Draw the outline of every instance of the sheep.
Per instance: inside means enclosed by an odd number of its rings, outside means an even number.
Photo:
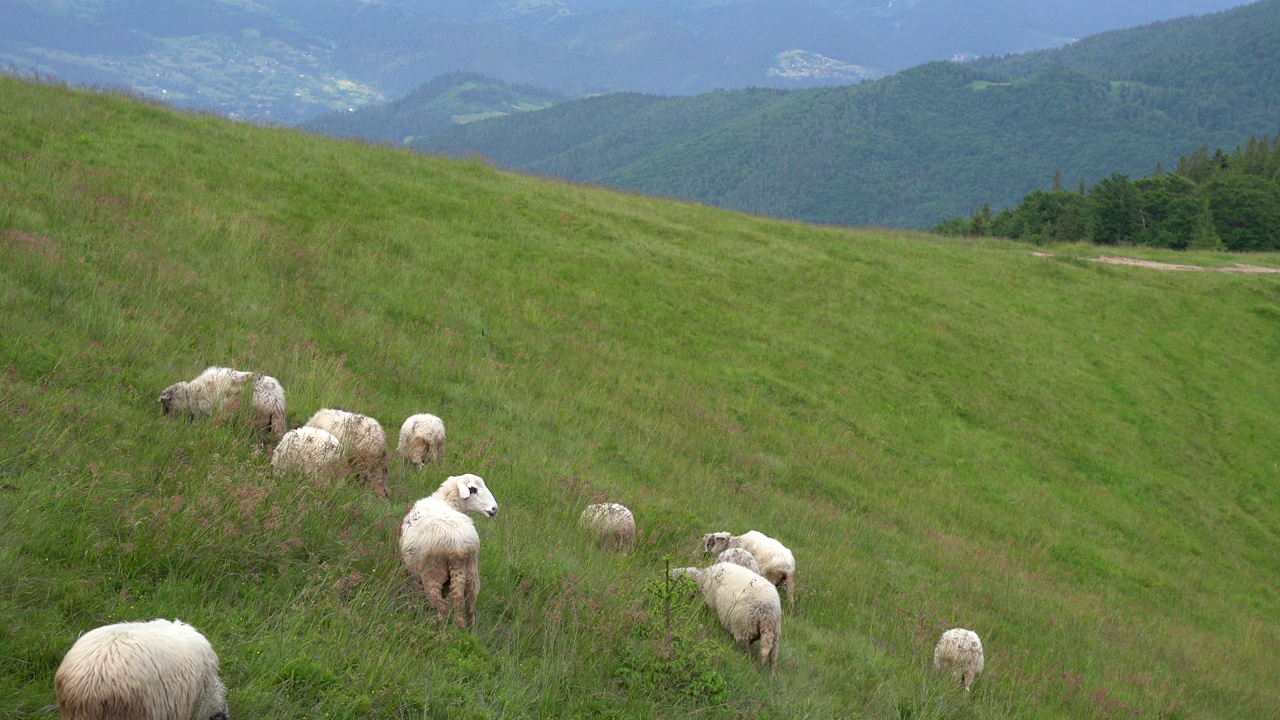
[[[478,555],[480,541],[473,522],[466,512],[477,512],[493,518],[498,512],[498,505],[482,479],[474,474],[448,477],[435,493],[416,502],[404,518],[401,526],[400,549],[402,561],[410,571],[421,578],[428,600],[437,611],[442,628],[451,609],[465,608],[454,619],[459,628],[474,630],[476,619],[475,606],[479,588]],[[450,600],[445,600],[446,587]]]
[[[950,671],[953,678],[958,678],[965,691],[969,692],[976,677],[982,672],[984,665],[984,658],[982,645],[978,635],[972,631],[961,628],[954,628],[943,633],[935,648],[933,661],[935,669]]]
[[[707,568],[678,568],[671,571],[672,576],[685,575],[695,581],[707,605],[715,611],[722,626],[728,631],[743,650],[750,656],[752,642],[759,640],[759,662],[771,670],[775,669],[780,644],[782,612],[777,588],[765,578],[739,565],[731,563],[716,563]]]
[[[285,393],[279,381],[271,376],[215,366],[208,368],[193,380],[175,383],[164,390],[158,399],[165,415],[183,415],[190,419],[200,417],[215,417],[215,422],[220,424],[240,406],[248,383],[252,380],[251,411],[249,420],[253,428],[258,431],[260,441],[265,443],[269,433],[271,441],[278,442],[285,432]]]
[[[327,431],[317,427],[303,426],[289,431],[280,440],[273,452],[271,462],[275,475],[281,475],[292,472],[317,477],[335,475],[343,456],[341,443],[336,437]]]
[[[720,563],[727,562],[742,566],[757,574],[761,574],[760,567],[754,556],[749,552],[742,548],[729,548],[720,553],[717,558],[716,562]]]
[[[425,462],[437,462],[443,459],[445,444],[445,425],[439,417],[429,414],[415,414],[406,419],[401,426],[397,451],[401,458],[411,463],[417,468],[422,468]]]
[[[718,555],[729,548],[741,548],[749,552],[756,560],[760,568],[760,574],[777,586],[785,586],[787,590],[789,610],[794,608],[794,586],[796,570],[794,557],[790,550],[777,541],[755,530],[736,537],[727,532],[717,532],[704,535],[703,539],[706,554]]]
[[[599,546],[618,550],[627,554],[633,547],[636,533],[636,527],[633,514],[627,507],[617,503],[590,504],[580,516],[580,524],[586,527],[593,539]]]
[[[325,408],[315,413],[307,422],[307,426],[319,428],[328,432],[338,439],[345,454],[350,472],[366,482],[370,482],[376,495],[385,499],[388,494],[386,483],[389,470],[385,431],[375,418],[345,410]]]
[[[219,660],[208,640],[191,626],[177,620],[156,619],[148,622],[128,622],[101,626],[82,635],[65,655],[53,679],[62,720],[100,720],[112,718],[128,718],[140,720],[227,720],[229,713],[225,687],[219,675]]]

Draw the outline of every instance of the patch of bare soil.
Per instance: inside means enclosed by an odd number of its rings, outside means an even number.
[[[1280,269],[1236,263],[1228,266],[1216,267],[1206,267],[1190,265],[1165,263],[1118,256],[1103,255],[1091,260],[1098,263],[1134,266],[1167,271],[1207,271],[1230,272],[1252,274],[1275,274],[1280,273]],[[1039,257],[1052,257],[1052,254],[1034,251],[1030,254]]]

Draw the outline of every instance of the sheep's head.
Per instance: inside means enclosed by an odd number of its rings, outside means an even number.
[[[483,479],[473,474],[467,474],[460,476],[450,477],[446,482],[455,483],[460,498],[465,511],[480,513],[492,518],[498,514],[498,505],[492,494],[487,488]]]
[[[754,556],[746,550],[741,548],[731,548],[721,552],[717,557],[716,563],[732,563],[746,568],[758,574],[760,573],[760,568],[758,563]]]
[[[673,580],[682,577],[686,577],[696,582],[703,571],[701,568],[693,567],[687,567],[685,568],[674,568],[670,570],[670,576]]]
[[[718,555],[725,550],[729,548],[732,535],[728,532],[716,532],[704,535],[703,539],[704,543],[704,554]]]
[[[163,393],[159,396],[158,401],[161,404],[164,415],[172,414],[178,411],[183,398],[185,397],[185,391],[187,383],[184,381],[172,385],[165,389]]]
[[[226,697],[226,688],[220,677],[215,677],[210,685],[206,688],[199,701],[195,717],[211,720],[229,720],[229,709]]]

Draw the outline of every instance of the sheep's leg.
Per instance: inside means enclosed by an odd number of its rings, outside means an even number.
[[[241,403],[241,398],[239,394],[234,394],[223,402],[216,412],[212,424],[215,426],[223,426],[238,410]]]
[[[764,629],[761,634],[759,643],[760,657],[760,661],[763,666],[768,667],[771,671],[776,668],[778,649],[778,643],[779,639],[771,629]]]
[[[448,602],[443,598],[443,589],[449,578],[449,572],[447,566],[443,563],[434,563],[429,567],[424,569],[420,575],[428,601],[437,612],[442,629],[446,622],[449,610]]]
[[[789,613],[794,611],[794,573],[789,573],[785,579],[784,583],[786,587],[788,598],[788,611]]]
[[[461,613],[456,614],[454,619],[459,628],[464,630],[473,627],[475,616],[475,599],[478,592],[476,579],[471,576],[472,563],[465,561],[452,565],[449,570],[450,600],[452,607],[464,609]]]

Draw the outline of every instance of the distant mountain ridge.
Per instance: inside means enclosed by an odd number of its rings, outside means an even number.
[[[1045,187],[1057,171],[1069,182],[1094,181],[1113,172],[1145,173],[1203,145],[1231,147],[1254,133],[1272,135],[1280,125],[1280,0],[1268,0],[1214,15],[1182,19],[1086,39],[1067,48],[972,64],[930,63],[866,85],[777,93],[729,91],[688,98],[615,96],[572,102],[533,114],[453,128],[411,143],[425,152],[478,153],[503,166],[742,210],[821,223],[930,227],[943,217],[968,214],[985,201],[997,209],[1014,204],[1028,191]]]
[[[1061,44],[1087,33],[1183,14],[1216,10],[1240,4],[1240,0],[1132,0],[1123,4],[1086,0],[1068,5],[1040,1],[971,0],[962,7],[947,0],[900,0],[879,5],[841,0],[409,0],[200,0],[0,0],[0,64],[80,83],[119,85],[178,105],[215,111],[233,117],[291,124],[325,112],[359,107],[398,98],[440,75],[473,71],[510,84],[542,87],[571,98],[625,90],[661,94],[696,94],[719,89],[766,86],[793,89],[854,83],[930,60],[995,54]]]

